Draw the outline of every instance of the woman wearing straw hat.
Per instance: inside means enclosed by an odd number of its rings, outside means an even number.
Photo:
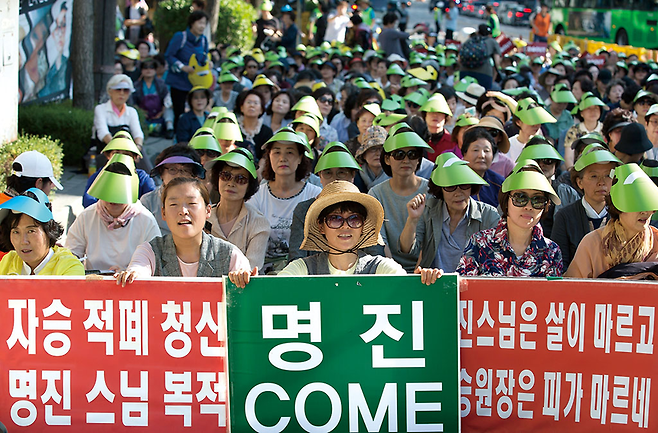
[[[356,152],[355,157],[361,168],[355,179],[355,183],[362,192],[366,193],[374,186],[381,183],[390,178],[384,171],[381,164],[381,155],[387,136],[386,130],[381,126],[373,125],[367,129],[363,139],[363,143]]]
[[[386,216],[382,231],[382,235],[387,245],[394,245],[396,239],[398,239],[403,229],[408,216],[406,205],[414,197],[427,191],[427,179],[419,177],[416,173],[420,166],[423,151],[431,149],[424,140],[405,123],[398,123],[389,132],[389,136],[384,144],[380,160],[384,172],[392,178],[371,188],[369,194],[378,199],[384,208]],[[413,272],[418,257],[409,254],[399,253],[392,249],[391,254],[394,260],[402,265],[409,272]]]
[[[62,226],[54,220],[47,195],[38,188],[30,188],[22,194],[14,197],[0,205],[0,242],[11,250],[0,260],[0,275],[53,275],[84,276],[85,272],[82,263],[67,249],[57,246],[56,243],[64,231]]]
[[[255,163],[253,155],[247,150],[242,148],[237,148],[206,164],[206,168],[211,172],[211,183],[219,198],[218,204],[213,208],[209,220],[212,235],[230,242],[241,250],[249,260],[252,267],[263,268],[264,260],[270,233],[270,226],[268,220],[251,204],[246,202],[257,192],[259,188]]]
[[[313,275],[390,274],[405,275],[405,270],[392,259],[380,256],[369,256],[360,249],[383,243],[380,234],[381,227],[384,219],[384,211],[381,205],[375,198],[361,192],[350,182],[337,180],[327,185],[310,207],[306,217],[304,228],[304,239],[300,248],[320,253],[293,261],[281,271],[279,275]],[[433,284],[442,274],[442,270],[416,268],[415,273],[421,274],[421,279],[424,284]]]
[[[243,272],[248,275],[257,275],[257,268],[251,268],[248,260],[237,247],[226,241],[204,233],[205,224],[211,213],[209,195],[203,183],[199,179],[182,177],[174,179],[164,187],[162,215],[172,229],[170,234],[140,244],[132,256],[127,270],[114,274],[118,285],[124,286],[138,278],[147,278],[151,276],[186,277],[221,277],[226,274],[234,282],[234,274]]]
[[[606,225],[585,235],[579,245],[565,276],[577,278],[597,278],[607,271],[619,265],[641,262],[658,262],[658,230],[650,225],[652,215],[658,208],[658,188],[640,167],[635,162],[615,167],[610,194],[606,200],[610,219]]]
[[[78,257],[86,257],[84,268],[104,271],[111,270],[119,271],[125,269],[129,262],[129,257],[134,252],[138,245],[161,234],[154,216],[138,200],[138,181],[132,157],[116,153],[103,169],[88,191],[90,195],[100,200],[88,207],[78,216],[67,234],[66,247]]]
[[[263,145],[264,161],[263,177],[266,181],[255,195],[250,199],[250,203],[257,209],[269,220],[271,229],[263,272],[276,272],[284,267],[288,260],[290,229],[294,209],[300,202],[316,196],[320,192],[321,188],[306,181],[311,166],[310,159],[312,155],[304,134],[296,132],[289,127],[284,127],[275,134],[268,142]]]
[[[493,149],[493,159],[489,168],[494,172],[505,178],[511,173],[515,165],[513,161],[506,155],[510,147],[510,142],[502,122],[498,117],[492,116],[483,116],[477,124],[464,130],[467,131],[477,128],[483,128],[494,138]]]
[[[350,182],[354,182],[356,176],[360,169],[359,165],[345,145],[339,142],[332,142],[327,145],[318,160],[315,171],[319,178],[323,188],[335,180],[342,180]],[[312,198],[302,202],[297,205],[293,213],[293,219],[291,227],[290,244],[290,252],[289,261],[312,254],[311,252],[299,250],[304,237],[304,223],[306,215],[315,198]],[[383,248],[379,248],[375,250],[367,251],[371,255],[383,254]]]
[[[539,222],[548,205],[549,199],[559,205],[560,200],[544,175],[540,167],[533,161],[525,160],[518,163],[513,172],[503,183],[500,200],[501,219],[495,228],[482,231],[471,237],[456,272],[466,276],[518,276],[535,277],[560,276],[563,268],[560,249],[556,244],[543,236],[543,232]]]
[[[606,198],[609,194],[612,183],[610,172],[622,162],[604,147],[598,144],[590,144],[584,150],[571,171],[572,182],[583,194],[583,198],[565,207],[556,213],[551,237],[560,247],[562,253],[564,265],[568,268],[583,237],[587,234],[605,225],[610,218],[606,204]]]
[[[426,199],[425,194],[419,194],[407,203],[407,209],[409,215],[399,240],[399,247],[402,252],[420,255],[419,267],[436,267],[448,272],[454,272],[463,254],[464,249],[471,236],[479,231],[495,227],[501,217],[493,206],[477,201],[470,196],[476,194],[480,187],[487,183],[469,167],[467,162],[460,159],[453,153],[447,152],[437,157],[436,166],[429,181],[429,192],[433,197]]]
[[[564,143],[565,153],[565,165],[567,169],[573,167],[575,158],[571,145],[575,140],[584,135],[589,133],[596,132],[600,134],[602,129],[602,124],[600,120],[603,110],[608,110],[607,106],[591,92],[587,92],[583,94],[579,103],[571,112],[580,122],[569,129],[566,134]]]

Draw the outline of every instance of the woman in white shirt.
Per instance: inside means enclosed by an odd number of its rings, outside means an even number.
[[[130,257],[138,245],[161,234],[154,216],[138,201],[138,178],[132,157],[120,154],[115,154],[101,172],[87,192],[100,200],[88,207],[78,216],[67,234],[66,247],[78,257],[86,257],[85,268],[105,271],[109,270],[120,271],[127,267]]]
[[[321,191],[320,187],[310,184],[306,179],[310,172],[311,162],[311,150],[303,133],[297,133],[289,127],[284,127],[263,145],[265,164],[263,171],[264,182],[258,192],[248,202],[257,209],[269,220],[271,230],[265,259],[264,272],[276,272],[283,268],[287,262],[289,248],[290,228],[295,207],[301,202],[315,197]]]

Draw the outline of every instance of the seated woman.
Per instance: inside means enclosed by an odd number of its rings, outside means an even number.
[[[134,253],[127,269],[116,274],[117,283],[124,286],[138,278],[147,278],[151,276],[186,277],[220,277],[224,275],[231,276],[233,272],[242,271],[248,275],[256,275],[257,269],[251,270],[249,262],[242,252],[235,246],[228,242],[205,233],[204,228],[206,221],[211,215],[211,208],[208,191],[200,180],[192,178],[174,178],[164,187],[162,213],[164,218],[172,229],[170,234],[140,244]]]
[[[393,274],[402,275],[406,274],[405,270],[392,259],[380,256],[370,256],[361,251],[362,248],[383,244],[380,232],[384,217],[384,211],[381,205],[375,198],[359,192],[358,188],[350,182],[337,180],[326,186],[309,209],[304,228],[304,240],[300,248],[320,253],[294,260],[279,273],[279,275],[314,275]],[[416,268],[415,273],[420,274],[423,284],[431,285],[442,275],[442,270]]]
[[[371,188],[369,194],[377,199],[385,209],[386,219],[383,225],[382,235],[386,244],[390,248],[390,253],[394,260],[402,265],[409,273],[416,268],[417,257],[409,254],[399,253],[396,248],[391,248],[400,236],[408,216],[406,205],[410,200],[419,194],[424,194],[427,190],[428,181],[415,174],[420,167],[423,150],[431,150],[428,144],[405,123],[399,123],[390,130],[389,135],[384,144],[380,160],[383,171],[392,178]]]
[[[432,163],[441,154],[448,151],[458,155],[458,157],[462,157],[460,149],[451,138],[451,134],[444,129],[445,124],[452,117],[452,113],[443,95],[437,93],[431,97],[421,106],[419,110],[427,125],[429,136],[428,143],[434,151],[428,158]]]
[[[97,149],[101,149],[105,145],[110,142],[116,132],[123,130],[129,132],[139,150],[143,146],[144,134],[141,128],[138,113],[134,108],[127,105],[126,103],[134,89],[132,80],[127,75],[121,74],[112,76],[105,87],[111,100],[96,106],[94,110],[94,122],[92,130],[92,141],[96,143]],[[150,162],[146,157],[140,161],[140,167],[147,171],[150,170]]]
[[[0,262],[0,275],[53,275],[84,276],[85,272],[82,263],[68,250],[55,244],[65,230],[60,224],[54,220],[47,195],[38,188],[30,188],[21,195],[14,197],[0,205],[0,241],[9,251]]]
[[[310,150],[304,134],[296,132],[289,127],[285,127],[280,130],[263,146],[264,160],[263,178],[266,181],[254,196],[250,199],[250,203],[269,220],[271,229],[265,261],[264,272],[276,272],[282,269],[288,261],[290,230],[294,209],[300,202],[316,196],[322,189],[306,180],[310,172]]]
[[[110,270],[119,271],[125,269],[129,262],[129,258],[138,245],[161,234],[154,216],[138,201],[138,181],[132,157],[120,154],[115,154],[88,190],[89,194],[99,200],[80,213],[67,233],[66,245],[78,258],[86,257],[85,268],[89,270]]]
[[[436,165],[429,182],[429,192],[433,197],[426,199],[425,194],[419,194],[407,203],[408,218],[399,240],[400,252],[420,255],[419,262],[420,267],[437,267],[447,272],[454,272],[462,255],[467,242],[477,232],[495,227],[501,217],[493,206],[474,200],[471,196],[487,183],[464,162],[451,152],[445,152],[437,158]]]
[[[512,173],[503,183],[500,197],[501,219],[495,228],[482,231],[472,236],[467,245],[456,271],[465,276],[518,276],[533,277],[561,276],[563,267],[560,249],[554,242],[544,237],[539,222],[548,205],[549,199],[559,205],[560,200],[536,162],[527,160],[519,162]]]
[[[356,154],[359,147],[363,146],[365,139],[365,135],[367,131],[373,124],[374,118],[381,113],[379,105],[375,104],[367,104],[358,110],[354,118],[354,121],[358,129],[359,134],[351,138],[344,143],[353,154]]]
[[[490,169],[496,152],[495,140],[485,128],[475,127],[467,130],[464,136],[462,148],[463,159],[468,162],[469,166],[487,183],[477,192],[472,195],[474,199],[498,208],[499,191],[505,179],[499,174]]]
[[[195,150],[191,148],[186,144],[181,143],[169,147],[164,150],[155,159],[156,166],[151,172],[152,177],[160,176],[163,185],[141,197],[140,201],[154,216],[158,224],[161,234],[169,234],[169,228],[163,218],[161,213],[162,203],[161,199],[163,187],[172,179],[176,177],[193,177],[205,179],[205,170],[201,164],[200,159]]]
[[[566,184],[557,182],[555,178],[555,174],[559,165],[563,162],[563,158],[551,143],[544,137],[540,135],[535,135],[530,139],[521,153],[518,160],[534,160],[539,165],[548,181],[556,192],[561,202],[560,206],[556,206],[550,202],[548,208],[541,218],[541,224],[545,236],[552,239],[551,235],[553,226],[554,214],[564,206],[568,205],[581,199],[578,192]]]
[[[206,165],[207,169],[211,171],[211,183],[220,198],[218,204],[213,208],[209,220],[212,235],[230,242],[241,250],[248,259],[252,267],[263,268],[266,251],[270,234],[270,223],[252,204],[246,202],[257,192],[259,187],[254,157],[247,149],[237,148],[217,158]]]
[[[597,144],[591,144],[585,148],[571,171],[572,182],[583,194],[583,198],[559,210],[555,216],[551,239],[555,241],[560,247],[565,267],[569,266],[583,237],[588,233],[606,224],[609,216],[606,204],[606,198],[609,194],[612,183],[611,171],[621,163],[615,156],[602,146]]]
[[[212,95],[209,89],[199,86],[194,86],[189,92],[187,96],[187,102],[190,108],[189,111],[181,115],[178,121],[176,129],[176,142],[189,142],[196,131],[204,124],[205,120],[209,113],[206,109],[208,106]]]
[[[642,262],[658,262],[658,230],[650,225],[652,215],[658,208],[658,188],[637,164],[629,163],[615,168],[610,194],[606,200],[610,219],[606,225],[585,235],[579,245],[565,276],[576,278],[597,278],[607,271],[619,265]]]
[[[218,116],[217,121],[213,126],[214,132],[220,146],[221,154],[225,154],[238,147],[237,143],[241,143],[243,139],[235,114],[231,112],[223,113]]]
[[[360,191],[366,193],[374,186],[390,178],[384,171],[381,164],[381,154],[383,150],[383,145],[387,137],[387,131],[381,126],[373,125],[367,129],[363,139],[363,143],[356,152],[355,158],[362,168],[357,174],[354,183],[359,187]]]
[[[136,162],[142,157],[141,152],[127,132],[120,131],[115,134],[113,139],[103,148],[102,153],[108,161],[116,154],[121,154],[129,156]],[[146,171],[136,168],[136,173],[139,179],[139,198],[156,188],[154,181]],[[103,167],[98,167],[97,171],[89,177],[85,189],[82,201],[85,208],[96,202],[97,198],[91,196],[87,192],[100,173]]]
[[[255,155],[256,159],[260,160],[262,147],[273,135],[273,131],[263,123],[262,115],[265,113],[265,103],[263,97],[257,92],[252,89],[244,91],[238,95],[234,111],[237,116],[238,121],[244,141],[241,147],[247,148],[251,153]]]

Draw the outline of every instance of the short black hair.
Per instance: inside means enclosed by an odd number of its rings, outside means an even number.
[[[202,88],[204,89],[197,89],[193,91],[189,91],[186,97],[188,105],[192,106],[192,100],[194,93],[198,92],[199,91],[203,91],[205,96],[208,102],[212,98],[212,94],[210,90],[206,88]]]
[[[272,107],[272,102],[277,98],[282,95],[287,96],[289,100],[290,104],[290,109],[295,105],[296,101],[295,95],[290,91],[286,89],[283,89],[273,94],[271,98],[271,102],[266,109],[266,114],[271,115],[273,114]],[[292,119],[293,112],[289,110],[287,114],[283,117],[286,119]]]
[[[187,23],[188,27],[191,27],[195,22],[200,20],[204,18],[208,21],[209,21],[209,17],[207,13],[201,10],[197,10],[197,11],[192,12],[188,18]]]
[[[24,214],[10,212],[2,222],[0,229],[0,243],[3,251],[10,251],[15,249],[11,241],[11,229],[15,228]],[[53,219],[44,223],[36,220],[34,220],[37,225],[41,226],[47,236],[50,248],[54,247],[64,232],[64,229],[62,225]],[[38,199],[36,195],[29,191],[25,191],[22,195],[38,201]]]
[[[387,12],[383,17],[383,25],[387,25],[392,24],[399,20],[397,14],[393,12]]]
[[[219,193],[218,188],[219,174],[228,164],[224,161],[219,161],[213,165],[211,172],[211,181],[212,189]],[[249,200],[259,189],[259,183],[257,178],[253,178],[249,173],[249,181],[245,195],[243,199],[245,201]]]
[[[29,188],[36,187],[36,183],[40,178],[44,183],[51,182],[50,177],[45,177],[37,178],[39,177],[17,176],[13,174],[6,179],[6,186],[21,194],[28,190]]]
[[[260,102],[261,108],[261,117],[265,112],[265,104],[264,97],[260,93],[253,89],[243,90],[237,97],[234,109],[234,113],[237,115],[242,115],[241,107],[244,103],[247,97],[251,95],[257,96]]]
[[[476,127],[469,128],[464,134],[462,142],[462,146],[461,150],[462,154],[466,153],[471,144],[480,139],[484,139],[490,142],[492,146],[492,151],[496,151],[494,150],[497,149],[496,141],[490,133],[483,127]]]

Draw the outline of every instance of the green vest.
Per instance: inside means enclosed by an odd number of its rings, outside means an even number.
[[[498,18],[497,14],[491,14],[489,17],[488,24],[490,27],[492,31],[492,35],[495,39],[496,38],[501,34],[499,18]]]

